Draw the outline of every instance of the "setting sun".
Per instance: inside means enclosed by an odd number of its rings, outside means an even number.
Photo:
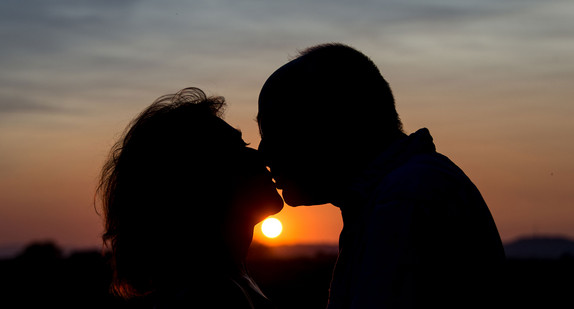
[[[266,237],[270,238],[274,238],[280,235],[282,231],[282,225],[280,221],[278,219],[274,218],[268,218],[263,221],[261,228],[262,232]]]

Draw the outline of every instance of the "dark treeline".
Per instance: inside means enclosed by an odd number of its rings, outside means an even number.
[[[126,301],[110,294],[108,288],[112,275],[106,255],[96,251],[85,251],[64,255],[61,249],[53,243],[36,243],[29,246],[15,258],[0,260],[0,285],[1,307],[10,304],[16,308],[48,307],[69,308],[146,308],[145,301],[137,300]],[[318,254],[313,257],[283,258],[274,256],[261,247],[249,253],[248,266],[252,275],[269,298],[273,300],[278,308],[325,308],[332,269],[337,257],[332,254]],[[508,260],[503,283],[506,300],[498,304],[493,304],[492,308],[572,308],[574,301],[571,296],[574,289],[574,258],[566,256],[560,259],[512,259]]]

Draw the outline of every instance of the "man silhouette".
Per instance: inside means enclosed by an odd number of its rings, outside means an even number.
[[[373,62],[361,52],[342,44],[323,44],[306,49],[296,58],[274,72],[266,82],[260,93],[258,120],[262,139],[259,147],[287,204],[293,206],[331,203],[341,209],[344,226],[340,236],[340,251],[331,284],[328,308],[465,308],[492,305],[499,266],[504,259],[504,253],[496,225],[479,191],[461,170],[446,157],[436,152],[430,132],[424,128],[407,136],[403,131],[390,87]]]

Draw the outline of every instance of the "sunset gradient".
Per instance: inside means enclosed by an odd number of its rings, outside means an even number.
[[[160,96],[193,85],[212,95],[224,95],[229,105],[224,119],[242,131],[245,140],[256,149],[260,138],[255,120],[258,94],[267,77],[302,48],[325,42],[340,42],[351,45],[372,58],[390,84],[407,134],[427,126],[435,139],[436,148],[460,166],[482,192],[505,242],[524,235],[561,235],[574,238],[574,86],[574,2],[565,0],[535,1],[454,0],[436,1],[310,1],[173,1],[162,3],[150,0],[116,1],[8,1],[0,2],[0,149],[0,246],[28,243],[35,240],[51,239],[66,247],[92,247],[101,245],[102,220],[93,201],[98,174],[111,146],[134,116]],[[270,245],[310,243],[336,243],[342,226],[339,209],[331,205],[285,209],[275,217],[283,222],[283,233],[275,239],[264,238],[256,226],[255,241]]]

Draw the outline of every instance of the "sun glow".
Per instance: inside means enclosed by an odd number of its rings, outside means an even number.
[[[269,217],[263,221],[261,228],[262,232],[266,237],[270,238],[274,238],[280,235],[282,231],[282,224],[278,219]]]

